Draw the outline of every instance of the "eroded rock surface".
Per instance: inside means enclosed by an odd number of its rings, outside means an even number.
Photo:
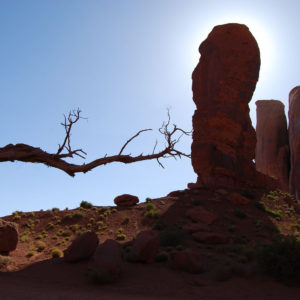
[[[258,79],[260,66],[260,52],[256,41],[247,27],[240,24],[227,24],[214,27],[205,41],[199,47],[201,58],[192,75],[192,81],[193,99],[197,107],[193,117],[192,165],[198,176],[197,185],[212,188],[234,186],[239,185],[241,181],[253,180],[256,176],[256,172],[254,164],[256,139],[249,115],[249,109],[248,104],[252,97]]]
[[[64,252],[64,260],[68,262],[75,262],[86,259],[90,258],[94,253],[99,243],[99,241],[96,233],[94,232],[86,232],[76,238],[72,243]]]
[[[300,197],[300,85],[292,89],[289,95],[289,128],[288,130],[289,134],[290,156],[290,169],[289,184],[289,188],[291,193],[295,194],[296,198],[299,199]]]
[[[283,103],[277,100],[261,100],[256,101],[257,109],[257,116],[256,135],[257,139],[255,161],[257,170],[265,174],[278,180],[280,185],[280,188],[287,191],[288,190],[289,172],[289,142],[288,137],[287,122],[284,110],[284,106]]]
[[[18,231],[17,226],[15,223],[6,221],[0,219],[0,253],[7,253],[16,249],[18,242]]]
[[[136,196],[128,194],[122,194],[124,195],[120,195],[115,198],[114,201],[115,204],[120,207],[128,207],[136,205],[139,201],[139,198]]]

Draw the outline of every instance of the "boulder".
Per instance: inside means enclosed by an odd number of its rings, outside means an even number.
[[[288,131],[289,135],[290,159],[290,163],[289,186],[289,191],[294,194],[298,201],[300,198],[300,85],[292,89],[289,95],[289,110],[288,114],[289,118],[289,127]]]
[[[118,206],[123,207],[128,207],[136,205],[139,201],[139,198],[136,196],[135,196],[128,194],[123,194],[118,196],[114,199],[114,203]]]
[[[97,236],[95,232],[85,232],[76,238],[66,250],[64,250],[64,261],[69,262],[75,262],[83,260],[88,259],[93,255],[99,243],[98,237]]]
[[[16,249],[18,242],[18,231],[17,224],[15,223],[6,221],[2,219],[0,219],[0,254],[3,253],[8,253]]]
[[[238,193],[231,193],[227,198],[230,202],[231,204],[236,205],[242,205],[240,206],[246,205],[250,202],[249,199],[243,196]]]
[[[284,110],[284,104],[277,100],[260,100],[256,102],[257,110],[256,108],[257,116],[256,135],[257,139],[255,157],[256,168],[258,171],[276,179],[279,181],[279,187],[283,190],[288,191],[289,171],[289,143],[287,126],[287,122]]]
[[[190,249],[186,249],[186,250],[178,252],[172,252],[170,255],[170,260],[171,266],[175,269],[176,269],[191,273],[199,273],[203,272],[203,257],[199,253],[195,251]]]
[[[153,263],[157,254],[159,246],[159,235],[156,231],[152,230],[147,230],[145,231],[141,231],[137,236],[134,242],[131,252],[131,257],[132,261],[139,262],[149,263]]]
[[[214,214],[201,207],[197,207],[195,208],[194,208],[187,210],[186,215],[189,218],[193,221],[196,222],[207,224],[212,224],[217,218],[218,217]]]
[[[108,240],[98,246],[95,251],[91,262],[89,263],[88,268],[89,269],[88,273],[95,281],[100,282],[112,282],[116,280],[120,277],[123,263],[122,259],[122,255],[121,248],[118,242],[109,238]]]
[[[247,27],[241,24],[224,24],[213,28],[207,38],[200,46],[199,51],[201,55],[200,60],[192,75],[192,83],[193,99],[196,105],[196,110],[193,117],[193,139],[191,151],[193,169],[198,176],[196,186],[212,189],[248,186],[250,181],[254,184],[266,185],[258,175],[254,164],[256,139],[255,132],[250,120],[248,104],[252,97],[258,79],[260,66],[260,55],[258,46],[256,41]]]
[[[229,242],[229,241],[228,237],[222,234],[210,232],[197,232],[192,234],[193,238],[197,241],[206,244],[225,244]]]

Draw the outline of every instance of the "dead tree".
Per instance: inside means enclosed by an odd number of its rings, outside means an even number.
[[[156,159],[160,166],[163,167],[163,166],[159,159],[164,158],[171,157],[175,158],[183,156],[191,158],[191,154],[186,154],[174,148],[175,147],[183,135],[190,135],[191,132],[185,131],[174,124],[172,129],[169,129],[170,123],[170,114],[168,109],[168,121],[163,123],[159,131],[164,137],[166,143],[164,149],[156,152],[157,140],[151,154],[134,156],[130,154],[122,154],[129,143],[143,132],[153,130],[151,129],[144,129],[139,131],[129,139],[125,143],[118,154],[110,156],[105,155],[105,156],[94,160],[88,163],[84,163],[80,165],[70,163],[64,160],[67,158],[73,158],[74,156],[78,156],[84,159],[87,153],[81,149],[72,150],[70,141],[72,126],[81,119],[81,110],[77,109],[70,112],[68,116],[64,115],[64,122],[60,124],[64,127],[65,133],[65,137],[62,144],[58,145],[58,149],[56,153],[49,153],[37,147],[33,147],[29,145],[20,143],[13,145],[14,144],[9,144],[4,147],[0,148],[0,162],[12,161],[10,162],[18,161],[36,163],[41,163],[61,170],[73,177],[80,172],[85,173],[99,166],[114,162],[119,162],[127,164],[140,161]],[[179,137],[174,137],[179,133]]]

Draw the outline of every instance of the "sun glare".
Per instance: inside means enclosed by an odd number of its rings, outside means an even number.
[[[217,18],[214,20],[210,19],[209,23],[206,23],[204,27],[201,28],[201,34],[199,37],[199,31],[197,37],[195,37],[195,44],[198,49],[200,43],[205,39],[210,32],[214,26],[229,23],[236,23],[245,24],[249,29],[255,38],[258,44],[260,50],[261,60],[260,78],[270,76],[272,72],[272,66],[274,63],[274,50],[275,46],[273,41],[272,36],[266,25],[262,24],[259,20],[249,18],[249,17],[225,17],[221,18]],[[195,53],[192,58],[194,65],[196,65],[199,59],[199,53]]]

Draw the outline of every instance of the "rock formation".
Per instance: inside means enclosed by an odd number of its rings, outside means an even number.
[[[281,189],[288,191],[289,171],[289,143],[287,127],[287,122],[284,110],[284,104],[277,100],[261,100],[256,101],[257,109],[257,115],[256,136],[257,140],[255,157],[256,169],[261,172],[278,180]]]
[[[248,104],[254,92],[259,75],[260,63],[260,55],[257,43],[247,27],[240,24],[226,24],[214,27],[212,31],[201,45],[199,49],[201,58],[192,75],[192,81],[193,99],[197,108],[193,117],[192,165],[198,176],[196,187],[206,187],[210,188],[239,186],[243,182],[253,181],[257,176],[254,163],[256,139],[249,115],[249,109]]]
[[[290,167],[289,186],[290,192],[293,193],[298,200],[300,197],[300,85],[292,89],[289,95],[289,113],[288,111],[289,118],[289,127],[288,131],[289,135],[290,155]]]
[[[5,254],[16,249],[18,242],[18,231],[17,224],[15,223],[6,221],[2,219],[0,219],[0,254],[4,253]]]

